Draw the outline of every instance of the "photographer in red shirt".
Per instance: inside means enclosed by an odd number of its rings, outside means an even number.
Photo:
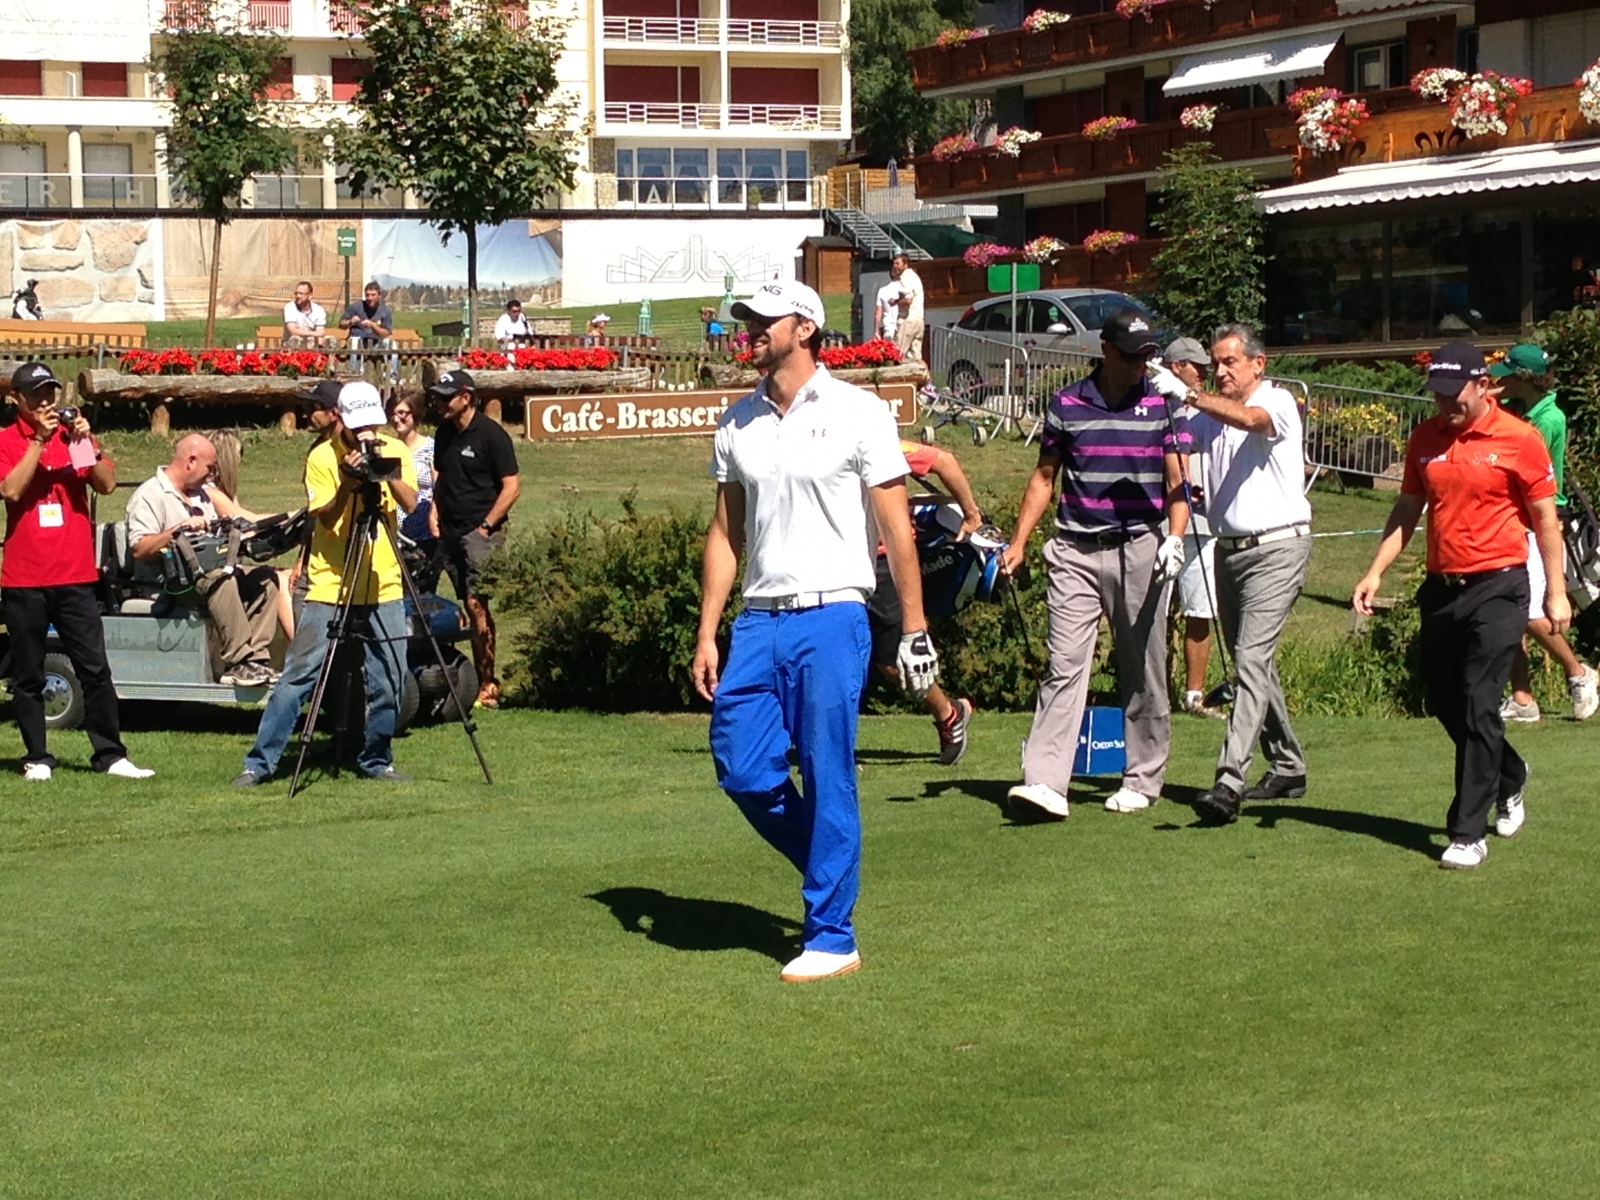
[[[72,664],[84,693],[86,723],[96,771],[127,778],[147,778],[155,773],[132,764],[120,739],[118,704],[106,657],[100,610],[94,587],[97,575],[87,487],[107,496],[115,487],[115,464],[101,453],[83,416],[56,407],[62,385],[44,363],[28,363],[15,370],[10,387],[18,407],[17,421],[0,432],[0,495],[5,501],[7,520],[0,580],[4,617],[10,639],[11,677],[15,711],[24,744],[23,775],[32,782],[50,780],[56,761],[47,751],[43,691],[47,630],[52,625]]]

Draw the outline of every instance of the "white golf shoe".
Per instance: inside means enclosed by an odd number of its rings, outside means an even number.
[[[1585,665],[1580,676],[1569,679],[1569,695],[1573,705],[1573,718],[1578,721],[1586,721],[1600,709],[1600,674],[1594,667]]]
[[[1441,869],[1470,869],[1482,865],[1488,854],[1487,843],[1484,838],[1473,842],[1452,841],[1441,856],[1440,865]]]
[[[843,954],[811,950],[806,950],[785,966],[780,974],[780,981],[790,983],[814,982],[854,973],[861,968],[862,961],[858,950]]]
[[[1042,815],[1053,819],[1065,819],[1070,813],[1068,798],[1044,784],[1025,784],[1012,787],[1007,796],[1013,809],[1024,815],[1037,818]]]
[[[131,779],[142,779],[152,777],[155,773],[153,769],[142,768],[137,766],[128,757],[123,757],[112,763],[107,769],[105,773],[112,776]]]
[[[1104,801],[1104,809],[1109,812],[1123,813],[1147,810],[1155,803],[1154,799],[1123,786]]]
[[[1497,818],[1495,822],[1495,831],[1498,837],[1510,838],[1520,830],[1525,821],[1524,794],[1531,771],[1531,766],[1525,766],[1526,773],[1522,784],[1514,794],[1497,803]]]

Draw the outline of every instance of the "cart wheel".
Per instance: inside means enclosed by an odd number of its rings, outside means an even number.
[[[920,436],[923,443],[930,445],[935,444],[936,440],[936,431],[935,427],[931,425],[923,426]]]
[[[72,729],[82,727],[85,708],[82,688],[69,658],[61,653],[48,653],[44,659],[44,674],[43,703],[45,714],[45,723],[48,729]]]
[[[417,678],[408,670],[403,670],[400,692],[397,701],[395,732],[399,734],[407,730],[415,721],[419,712],[421,703],[421,691]]]
[[[455,699],[457,694],[463,697],[469,710],[475,701],[479,690],[479,678],[474,665],[471,660],[464,657],[457,662],[450,664],[454,674],[454,692],[447,691],[437,703],[437,716],[444,720],[459,720],[461,715]]]
[[[974,446],[981,447],[985,445],[989,439],[989,432],[984,426],[974,425],[972,429],[972,439]]]

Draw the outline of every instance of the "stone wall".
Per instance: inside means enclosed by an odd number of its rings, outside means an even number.
[[[156,249],[152,235],[153,222],[128,220],[74,220],[44,221],[0,220],[0,284],[5,285],[7,298],[3,315],[11,316],[9,296],[35,278],[38,282],[37,291],[46,319],[94,322],[143,322],[158,319]]]

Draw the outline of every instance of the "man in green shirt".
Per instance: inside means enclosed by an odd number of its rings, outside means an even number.
[[[1567,440],[1567,418],[1557,403],[1548,355],[1542,348],[1529,342],[1514,345],[1502,360],[1489,367],[1490,374],[1502,382],[1501,404],[1533,425],[1541,434],[1553,463],[1558,513],[1568,505],[1564,489],[1564,459]],[[1566,673],[1575,720],[1588,720],[1600,707],[1600,676],[1593,667],[1583,665],[1564,636],[1554,633],[1539,604],[1530,609],[1526,634],[1533,636]],[[1512,691],[1500,710],[1505,721],[1528,723],[1539,721],[1541,712],[1531,692],[1531,678],[1525,638],[1513,661],[1511,676]],[[1544,591],[1543,566],[1533,554],[1528,565],[1532,582],[1541,597]]]

